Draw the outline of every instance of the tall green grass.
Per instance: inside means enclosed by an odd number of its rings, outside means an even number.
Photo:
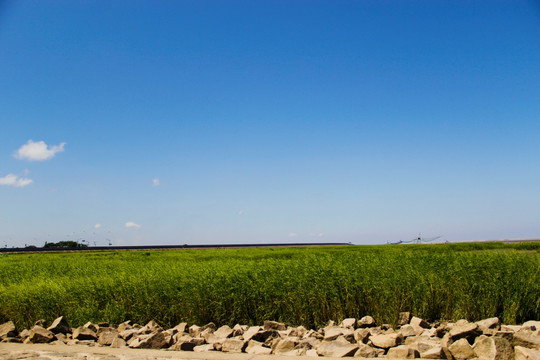
[[[331,319],[338,321],[344,318],[371,315],[379,322],[394,323],[400,311],[410,311],[427,320],[467,318],[471,321],[498,315],[505,323],[517,323],[531,319],[540,319],[540,244],[450,244],[440,245],[360,246],[295,248],[282,248],[115,252],[13,254],[0,254],[0,322],[12,320],[19,326],[29,326],[39,318],[51,320],[60,315],[66,316],[73,327],[89,321],[106,321],[118,323],[128,319],[140,323],[154,319],[165,326],[172,326],[180,322],[202,324],[212,321],[218,324],[259,324],[268,319],[309,327],[321,326]]]

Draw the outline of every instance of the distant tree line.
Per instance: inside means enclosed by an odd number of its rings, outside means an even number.
[[[89,245],[79,243],[75,241],[62,241],[58,242],[45,242],[43,248],[87,248],[88,246]]]

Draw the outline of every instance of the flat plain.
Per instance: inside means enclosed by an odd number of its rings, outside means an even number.
[[[73,327],[80,326],[88,321],[118,323],[128,320],[142,324],[154,319],[165,327],[171,327],[181,322],[201,325],[212,321],[217,325],[260,324],[269,319],[314,328],[333,320],[371,315],[380,323],[395,324],[400,311],[408,311],[427,320],[455,320],[463,318],[473,321],[497,316],[507,325],[540,318],[540,242],[511,244],[491,243],[317,247],[148,251],[118,251],[10,254],[0,254],[0,324],[11,319],[19,327],[29,327],[38,319],[52,320],[61,315],[65,316]]]

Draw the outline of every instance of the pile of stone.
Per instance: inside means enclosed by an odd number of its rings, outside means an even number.
[[[387,324],[377,325],[373,317],[367,316],[360,319],[347,318],[338,325],[331,320],[326,327],[315,330],[309,330],[301,326],[291,327],[279,322],[265,321],[263,326],[236,325],[232,328],[226,325],[218,327],[213,323],[201,326],[182,323],[170,329],[164,329],[153,320],[143,326],[127,321],[118,325],[103,323],[94,324],[89,322],[81,327],[71,328],[63,317],[58,318],[49,326],[41,319],[30,329],[18,332],[12,321],[0,325],[0,339],[4,342],[85,344],[91,346],[127,347],[149,349],[163,349],[200,352],[219,351],[232,353],[275,354],[297,356],[357,357],[370,358],[380,357],[410,359],[414,358],[460,360],[468,359],[491,360],[540,360],[540,321],[529,321],[521,325],[503,325],[497,317],[475,322],[466,321],[429,323],[408,313],[401,313],[396,330]]]

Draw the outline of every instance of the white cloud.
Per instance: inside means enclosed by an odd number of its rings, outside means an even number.
[[[49,146],[43,141],[34,142],[33,140],[29,140],[29,141],[18,149],[14,155],[14,157],[21,160],[36,161],[42,161],[47,160],[52,158],[56,153],[64,151],[65,142],[55,145]]]
[[[101,224],[99,223],[98,223],[94,225],[94,228],[97,229],[101,228]]]
[[[239,210],[237,213],[238,216],[239,214],[239,216],[244,214],[244,211],[243,210]]]
[[[152,185],[155,187],[157,187],[161,185],[160,182],[159,178],[154,178],[152,181]]]
[[[129,228],[133,228],[137,229],[141,228],[141,225],[138,224],[134,222],[126,222],[125,225],[125,227]]]
[[[288,237],[296,237],[299,235],[296,233],[290,233],[289,232]]]
[[[32,183],[33,181],[32,179],[19,177],[13,174],[8,174],[0,179],[0,185],[4,185],[18,187],[23,187],[28,185]]]

